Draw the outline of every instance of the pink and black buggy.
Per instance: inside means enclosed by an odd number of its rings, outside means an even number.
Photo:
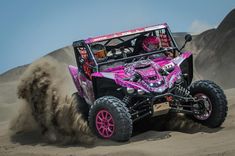
[[[134,123],[141,119],[146,120],[152,117],[166,115],[170,113],[183,113],[206,126],[214,128],[220,126],[225,120],[227,113],[227,101],[223,90],[213,82],[208,80],[202,80],[191,83],[193,78],[193,57],[191,52],[182,50],[187,42],[191,41],[192,37],[189,34],[185,36],[185,44],[179,49],[173,37],[167,24],[158,25],[131,30],[77,41],[73,43],[74,50],[77,63],[77,67],[68,66],[78,92],[72,95],[79,99],[78,109],[82,111],[84,118],[86,118],[92,131],[99,137],[119,141],[126,141],[131,137]],[[151,51],[144,52],[142,45],[144,39],[150,36],[154,36],[159,38],[160,44],[160,49]]]

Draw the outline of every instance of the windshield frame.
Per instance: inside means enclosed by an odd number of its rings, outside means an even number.
[[[95,65],[96,66],[91,65],[93,69],[96,69],[96,71],[99,71],[100,66],[101,66],[118,62],[122,61],[131,60],[129,59],[139,58],[152,55],[157,54],[163,53],[169,50],[174,50],[179,51],[179,49],[175,40],[168,26],[162,29],[165,29],[167,34],[170,38],[172,42],[173,45],[174,46],[166,49],[150,52],[149,52],[145,54],[141,54],[133,56],[130,56],[126,58],[122,58],[114,60],[109,61],[101,62],[98,63],[91,49],[90,44],[85,44],[87,45],[87,49],[89,49],[90,54],[94,61]],[[139,33],[135,33],[141,35],[143,34],[146,34],[157,30],[161,30],[162,28],[160,29],[156,29],[144,32]],[[120,37],[115,37],[117,38],[108,39],[108,40],[104,40],[101,42],[105,41],[109,42],[109,40],[115,39],[120,39]],[[133,35],[132,33],[131,35],[121,36],[124,37],[125,37]],[[137,38],[135,37],[131,39]]]
[[[162,49],[164,50],[149,52],[144,54],[134,55],[136,56],[131,56],[124,58],[114,60],[110,61],[102,62],[97,64],[101,66],[102,65],[106,65],[111,63],[115,63],[120,61],[124,61],[136,58],[139,58],[152,55],[157,54],[163,53],[169,50],[176,50],[179,48],[175,47],[170,47],[172,48]]]

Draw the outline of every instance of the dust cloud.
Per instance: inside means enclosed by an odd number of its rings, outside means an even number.
[[[68,78],[65,76],[64,71],[66,71],[66,67],[65,67],[60,64],[55,60],[51,58],[43,58],[30,65],[24,73],[18,86],[17,92],[19,100],[22,105],[18,115],[13,119],[11,123],[10,128],[14,133],[21,133],[33,130],[38,129],[46,139],[50,142],[71,143],[76,143],[78,142],[88,144],[92,143],[94,140],[94,138],[83,115],[77,106],[79,103],[77,96],[70,96],[66,95],[68,89],[66,86],[66,82]]]

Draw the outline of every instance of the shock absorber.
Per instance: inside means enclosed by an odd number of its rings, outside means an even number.
[[[130,106],[132,97],[127,95],[125,95],[122,101],[128,106]]]
[[[188,97],[190,95],[190,91],[186,88],[182,86],[179,84],[175,87],[175,94],[177,95],[184,96]]]

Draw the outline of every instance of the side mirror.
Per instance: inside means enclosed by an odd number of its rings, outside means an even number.
[[[190,42],[192,40],[192,36],[190,34],[186,34],[188,35],[185,35],[185,42]]]
[[[192,40],[192,36],[190,34],[186,34],[188,35],[185,35],[185,42],[181,48],[178,50],[180,51],[185,47],[186,43],[191,41]]]

